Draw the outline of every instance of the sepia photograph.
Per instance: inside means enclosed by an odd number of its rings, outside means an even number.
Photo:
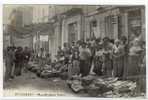
[[[110,98],[146,98],[146,32],[145,19],[146,15],[145,12],[145,5],[72,5],[44,4],[3,4],[3,80],[3,96],[8,97],[13,96],[17,97],[24,96],[31,97],[35,96],[42,97],[81,97]]]

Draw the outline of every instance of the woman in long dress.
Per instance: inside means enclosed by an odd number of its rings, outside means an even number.
[[[79,52],[77,51],[75,51],[72,57],[72,64],[73,70],[72,74],[74,75],[78,75],[80,71],[79,64],[80,63],[79,60]]]
[[[102,71],[103,59],[103,49],[102,45],[98,45],[97,50],[95,56],[94,63],[94,67],[93,72],[94,72],[98,75],[100,75],[98,76],[102,75]]]
[[[128,65],[126,76],[128,76],[126,78],[128,79],[135,80],[136,77],[135,76],[139,75],[140,70],[140,66],[141,62],[140,64],[141,60],[140,61],[141,57],[140,57],[142,49],[139,44],[139,40],[137,39],[135,39],[133,43],[133,44],[129,50]]]
[[[13,51],[12,48],[13,47],[9,47],[7,48],[6,61],[6,66],[5,77],[5,81],[6,81],[11,78],[12,78],[12,74],[10,73],[12,73],[13,63],[15,57],[13,56],[15,56]]]
[[[105,37],[104,42],[103,46],[104,44],[103,57],[103,74],[108,77],[112,77],[112,59],[111,61],[112,57],[111,59],[112,51],[112,47],[108,44],[110,44],[109,41],[110,40],[106,38]]]
[[[116,39],[113,49],[113,73],[114,77],[119,77],[117,78],[122,79],[123,78],[123,74],[124,62],[124,56],[123,58],[124,54],[124,47],[125,46],[121,45],[121,41],[117,40]]]
[[[121,37],[121,42],[123,46],[124,51],[123,60],[124,58],[123,69],[123,79],[126,79],[126,76],[128,64],[127,61],[128,63],[128,57],[129,49],[129,45],[127,41],[127,38],[124,36]]]
[[[23,58],[22,47],[18,47],[15,53],[15,68],[14,72],[16,76],[20,76],[22,73],[21,73],[23,65]]]
[[[87,76],[89,74],[90,70],[90,60],[91,54],[89,49],[85,47],[87,46],[86,45],[84,42],[82,45],[82,48],[80,48],[80,55],[79,53],[80,59],[80,66],[79,64],[80,68],[80,72],[82,76],[83,78],[83,76]]]

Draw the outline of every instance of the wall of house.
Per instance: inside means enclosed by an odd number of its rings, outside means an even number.
[[[56,55],[58,48],[59,45],[60,47],[61,43],[61,38],[60,33],[61,35],[60,28],[60,23],[58,22],[54,24],[54,31],[55,41],[54,39],[55,43],[55,47],[54,45],[55,48],[53,52],[54,54],[55,55]]]
[[[3,49],[5,49],[9,46],[11,45],[10,42],[10,35],[4,34],[3,39]]]
[[[32,48],[32,37],[24,38],[25,39],[21,38],[18,38],[13,36],[12,39],[15,46],[19,46],[23,47],[28,46],[26,47]]]
[[[144,40],[145,42],[146,38],[146,30],[145,17],[145,9],[143,7],[141,10],[141,14],[142,20],[141,18],[142,28],[141,32],[142,30],[142,40]]]
[[[80,40],[81,39],[82,29],[82,21],[81,23],[82,16],[80,15],[76,15],[74,16],[69,18],[65,18],[62,23],[62,45],[64,42],[68,42],[69,33],[68,30],[68,26],[69,24],[74,23],[76,22],[77,24],[77,33],[78,31],[77,35],[77,37],[78,35],[77,40]]]
[[[119,9],[113,9],[115,10],[110,10],[105,12],[96,14],[89,16],[87,16],[85,22],[86,20],[86,25],[85,23],[86,27],[85,28],[86,30],[85,35],[86,33],[86,38],[89,38],[90,36],[90,32],[91,34],[90,29],[90,24],[92,21],[96,21],[97,23],[97,25],[94,31],[96,38],[101,37],[102,38],[106,36],[113,37],[114,38],[118,38],[118,23],[113,24],[113,33],[111,34],[106,31],[108,31],[105,27],[106,24],[108,24],[105,20],[106,17],[114,15],[114,16],[118,16],[119,12]]]

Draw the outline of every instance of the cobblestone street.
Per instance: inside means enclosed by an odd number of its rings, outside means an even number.
[[[27,73],[23,73],[23,75],[18,77],[15,77],[15,79],[11,80],[10,81],[5,83],[4,86],[5,90],[4,91],[4,96],[9,94],[10,96],[14,95],[19,96],[75,96],[75,94],[71,91],[67,85],[64,80],[62,80],[59,78],[42,79],[37,77],[34,73],[28,72]],[[14,91],[16,92],[11,92]]]

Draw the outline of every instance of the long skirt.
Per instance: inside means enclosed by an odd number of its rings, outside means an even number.
[[[140,94],[142,92],[146,92],[146,67],[143,68],[143,66],[140,70],[140,75],[139,79],[137,83],[137,85],[139,88],[138,87]]]
[[[118,58],[114,58],[113,63],[113,73],[114,77],[124,78],[123,77],[123,72],[124,62],[124,58],[122,57],[116,57]]]
[[[80,72],[82,75],[83,76],[81,77],[86,76],[89,74],[90,70],[90,65],[88,60],[80,60],[80,66],[79,64],[80,68]]]
[[[81,63],[77,60],[74,60],[73,63],[72,68],[73,66],[72,71],[73,69],[72,74],[74,75],[78,75],[80,71],[79,64]]]
[[[74,60],[71,64],[68,64],[68,78],[71,79],[73,75],[78,75],[80,71],[79,65],[79,61],[78,60]]]
[[[129,56],[128,59],[128,66],[126,72],[126,77],[127,79],[136,80],[134,79],[133,78],[133,77],[139,75],[140,71],[140,65],[139,67],[140,63],[140,58],[141,57],[137,56],[132,55],[134,56]]]
[[[123,69],[123,79],[127,80],[126,79],[127,75],[128,61],[128,55],[126,55],[128,54],[124,55],[123,60],[124,58],[124,61],[123,66],[124,64]]]
[[[103,62],[97,60],[96,62],[95,60],[94,67],[93,72],[94,72],[98,75],[102,75],[102,66]]]
[[[103,75],[107,76],[108,77],[112,77],[112,65],[110,64],[112,64],[111,60],[105,60],[103,64]]]
[[[5,77],[6,82],[11,76],[13,66],[13,62],[11,60],[7,60],[6,62],[6,66]]]
[[[16,61],[15,66],[14,74],[17,76],[21,75],[22,67],[23,67],[23,63],[21,62],[17,62]]]
[[[72,77],[72,64],[68,64],[68,79],[71,79]]]

